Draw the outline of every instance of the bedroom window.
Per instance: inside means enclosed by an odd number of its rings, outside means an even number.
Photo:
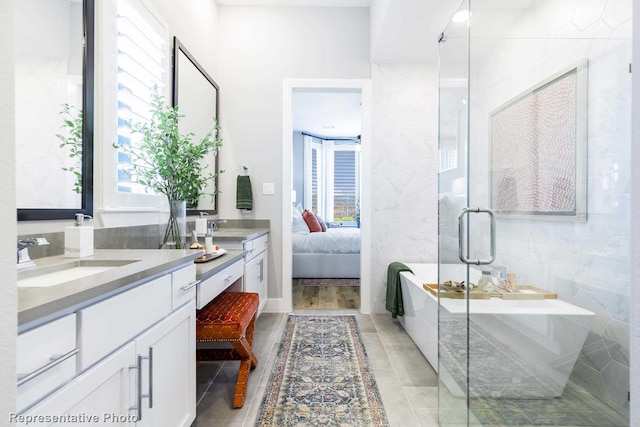
[[[349,141],[340,141],[322,140],[305,135],[305,154],[304,177],[305,186],[304,207],[317,213],[328,222],[339,222],[344,226],[356,226],[355,213],[360,195],[360,144]]]

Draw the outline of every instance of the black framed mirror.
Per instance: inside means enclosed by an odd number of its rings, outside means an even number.
[[[18,221],[39,220],[72,219],[76,213],[93,214],[93,154],[94,102],[94,53],[95,7],[94,0],[73,0],[54,2],[47,0],[14,1],[15,44],[16,156],[17,215]]]
[[[178,39],[174,36],[173,59],[173,106],[179,106],[180,113],[184,115],[180,122],[181,132],[193,132],[195,141],[203,138],[212,128],[212,118],[219,118],[219,87],[211,77],[195,59]],[[202,212],[217,214],[217,197],[202,196],[194,206],[187,206],[187,215],[193,215]],[[219,173],[218,153],[212,153],[206,160],[208,164],[213,166],[215,175]],[[209,193],[218,188],[218,179],[217,176],[211,188],[207,188],[205,192]]]

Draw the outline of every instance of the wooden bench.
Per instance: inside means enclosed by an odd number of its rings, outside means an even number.
[[[229,342],[233,348],[200,348],[196,350],[196,358],[197,362],[228,360],[241,360],[233,403],[233,408],[239,408],[243,406],[246,394],[250,369],[257,367],[258,361],[253,351],[253,337],[259,302],[259,297],[258,293],[226,292],[221,294],[196,313],[196,343]]]

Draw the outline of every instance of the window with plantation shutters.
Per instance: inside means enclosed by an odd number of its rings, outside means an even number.
[[[360,144],[352,142],[324,140],[305,135],[304,140],[305,153],[304,174],[304,207],[318,214],[325,220],[329,222],[339,222],[343,225],[356,226],[356,211],[358,207],[360,192]]]
[[[131,132],[132,123],[147,121],[150,117],[151,90],[157,86],[161,95],[167,67],[165,31],[140,0],[117,0],[117,7],[117,135],[118,143],[124,145],[136,144],[141,136]],[[132,181],[130,176],[124,172],[131,160],[126,153],[118,151],[118,168],[117,187],[119,192],[140,193],[147,192],[144,186]]]
[[[342,218],[348,221],[353,221],[357,196],[357,188],[356,151],[339,150],[341,151],[334,151],[333,193],[334,219]]]

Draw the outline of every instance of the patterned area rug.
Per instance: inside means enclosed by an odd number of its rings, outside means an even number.
[[[354,316],[307,316],[289,315],[275,363],[256,422],[256,426],[368,426],[388,426],[385,412]]]
[[[306,286],[360,286],[360,278],[302,278],[293,280],[297,280],[299,285]]]

